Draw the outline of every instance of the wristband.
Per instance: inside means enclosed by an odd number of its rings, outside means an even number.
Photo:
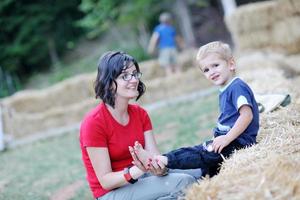
[[[127,182],[133,184],[138,181],[137,179],[133,179],[132,176],[131,176],[129,171],[130,167],[128,168],[124,168],[124,171],[123,169],[125,179]]]

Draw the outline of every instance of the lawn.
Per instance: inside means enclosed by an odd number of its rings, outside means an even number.
[[[28,199],[32,200],[53,199],[72,199],[76,200],[83,199],[92,199],[85,177],[85,172],[81,161],[81,157],[78,140],[78,132],[71,132],[61,136],[37,142],[24,146],[9,150],[0,154],[0,199],[6,200],[15,199]],[[150,112],[155,134],[161,151],[165,152],[180,146],[197,144],[211,136],[211,129],[214,125],[217,115],[217,97],[215,93],[207,97],[202,97],[196,100],[170,105]]]

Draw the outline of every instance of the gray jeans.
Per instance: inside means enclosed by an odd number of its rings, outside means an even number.
[[[159,200],[176,200],[180,196],[182,196],[185,188],[189,185],[195,182],[202,176],[201,169],[181,170],[176,170],[170,170],[168,175],[162,177],[154,176],[148,173],[139,178],[138,182],[134,184],[129,184],[120,188],[113,190],[101,197],[96,199],[99,200]]]

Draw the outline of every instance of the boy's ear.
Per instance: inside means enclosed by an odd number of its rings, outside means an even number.
[[[233,57],[229,59],[228,63],[231,71],[234,71],[236,68],[236,64],[234,58]]]

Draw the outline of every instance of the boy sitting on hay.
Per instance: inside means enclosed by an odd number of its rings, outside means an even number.
[[[229,157],[235,150],[247,147],[256,143],[256,138],[259,127],[259,113],[257,104],[252,91],[248,85],[242,80],[235,76],[236,65],[229,45],[218,41],[214,41],[199,48],[196,59],[201,70],[205,77],[214,84],[220,87],[219,102],[219,108],[221,113],[218,119],[217,125],[213,130],[214,138],[199,145],[177,149],[163,155],[150,155],[137,141],[134,146],[129,148],[132,156],[135,161],[136,165],[142,164],[145,168],[162,168],[166,166],[171,169],[190,169],[201,168],[202,172],[202,176],[208,175],[212,176],[216,174],[223,159]]]

